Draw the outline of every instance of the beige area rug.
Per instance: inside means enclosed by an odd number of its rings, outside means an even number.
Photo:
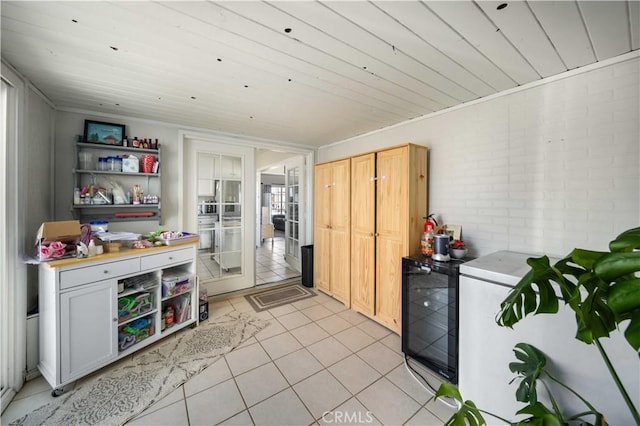
[[[12,424],[21,425],[121,425],[133,418],[216,361],[222,356],[236,348],[243,342],[268,325],[268,323],[250,314],[233,312],[204,322],[197,327],[178,333],[142,350],[140,355],[134,355],[131,360],[78,381],[73,390],[60,396],[53,402],[33,411]]]
[[[246,295],[245,297],[257,313],[258,312],[273,308],[301,300],[316,296],[316,293],[312,290],[296,283],[295,285],[293,285]]]

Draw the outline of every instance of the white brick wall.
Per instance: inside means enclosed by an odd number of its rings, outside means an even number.
[[[410,122],[319,149],[319,160],[324,161],[409,141],[430,147],[429,170],[429,211],[438,213],[444,222],[462,225],[463,237],[470,245],[472,255],[479,256],[503,249],[564,255],[575,247],[606,249],[608,243],[617,233],[640,224],[640,85],[640,60],[637,56],[625,61],[605,66],[444,113]]]

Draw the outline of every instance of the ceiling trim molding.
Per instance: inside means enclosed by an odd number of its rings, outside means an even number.
[[[484,97],[454,106],[386,127],[321,146],[317,148],[319,151],[331,148],[346,143],[379,133],[432,118],[441,115],[489,101],[561,80],[616,64],[633,60],[640,57],[640,50],[636,50],[618,56],[587,65],[555,75],[509,89]]]

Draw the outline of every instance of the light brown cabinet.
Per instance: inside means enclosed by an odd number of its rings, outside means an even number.
[[[314,193],[314,281],[317,288],[350,306],[350,188],[350,160],[347,159],[315,165]]]
[[[423,218],[426,214],[427,202],[427,148],[410,144],[355,157],[351,159],[351,290],[351,308],[368,316],[399,334],[401,327],[401,289],[402,277],[401,263],[402,256],[419,254]]]

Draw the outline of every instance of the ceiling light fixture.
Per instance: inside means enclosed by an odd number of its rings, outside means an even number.
[[[508,5],[507,3],[503,3],[497,6],[497,10],[501,10],[507,7]]]

